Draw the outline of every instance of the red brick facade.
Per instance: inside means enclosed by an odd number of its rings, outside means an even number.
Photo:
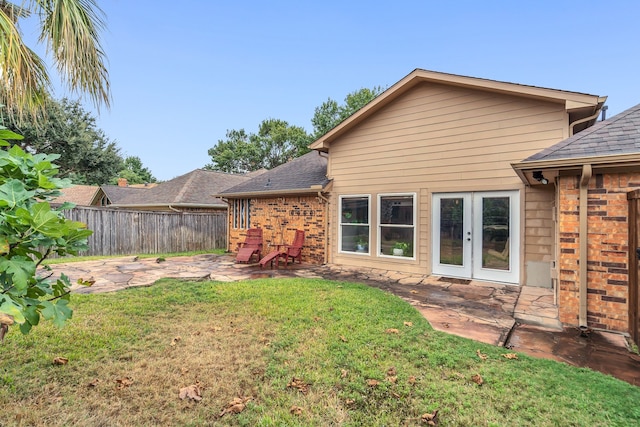
[[[263,228],[263,255],[274,249],[274,245],[280,243],[292,243],[296,229],[305,230],[305,242],[302,254],[302,262],[322,265],[325,261],[325,253],[327,234],[326,214],[327,215],[326,203],[318,197],[319,196],[290,196],[270,198],[251,198],[249,204],[250,219],[249,228]],[[230,208],[229,216],[229,250],[236,251],[237,243],[244,240],[246,229],[234,228],[233,212]]]
[[[588,187],[588,243],[587,266],[588,285],[587,298],[587,324],[591,327],[624,332],[628,332],[629,246],[629,229],[627,192],[640,186],[640,173],[617,173],[613,174],[593,174]],[[559,280],[558,303],[561,323],[578,326],[579,300],[579,176],[559,177],[559,249],[558,260]]]

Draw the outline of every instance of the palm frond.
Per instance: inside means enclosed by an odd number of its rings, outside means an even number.
[[[42,25],[41,41],[46,43],[55,60],[57,69],[66,79],[72,91],[81,91],[88,94],[96,106],[103,104],[109,108],[111,99],[108,72],[105,64],[106,58],[99,39],[99,31],[104,29],[103,13],[94,0],[36,0],[41,9]]]
[[[6,7],[8,2],[4,2],[0,8],[0,103],[9,106],[18,106],[22,107],[15,110],[20,118],[25,110],[35,111],[41,108],[46,94],[50,88],[50,82],[44,62],[30,49],[24,44],[20,33],[16,25],[11,9]],[[5,13],[9,9],[9,14]]]

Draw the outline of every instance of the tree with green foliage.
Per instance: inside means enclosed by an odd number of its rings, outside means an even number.
[[[124,159],[124,168],[118,172],[118,176],[111,180],[111,184],[117,184],[118,178],[125,178],[129,184],[136,184],[155,183],[157,180],[148,168],[144,167],[140,158],[136,156],[129,156]]]
[[[122,170],[126,168],[117,145],[108,139],[104,132],[96,126],[96,119],[82,107],[79,101],[64,99],[60,101],[51,99],[46,102],[44,110],[36,113],[26,112],[19,121],[16,114],[9,114],[5,123],[6,127],[25,137],[17,143],[26,151],[33,153],[60,154],[57,162],[59,169],[59,177],[68,178],[75,184],[101,185],[110,182]]]
[[[258,170],[263,168],[270,169],[280,165],[309,151],[307,147],[310,142],[310,137],[302,127],[289,125],[286,121],[274,119],[267,119],[260,124],[258,133],[247,134],[244,129],[227,131],[227,139],[218,141],[217,145],[209,149],[208,153],[212,158],[212,163],[206,165],[204,168],[232,173],[243,173]]]
[[[110,96],[108,73],[105,63],[105,56],[100,43],[99,34],[104,28],[104,15],[95,0],[37,0],[23,1],[18,5],[8,1],[0,0],[0,103],[11,106],[20,119],[25,112],[35,112],[41,108],[51,90],[51,83],[46,64],[35,52],[25,45],[19,25],[20,20],[33,15],[38,16],[41,31],[39,41],[46,44],[48,52],[52,57],[58,72],[71,90],[88,94],[96,106],[104,105],[109,106]]]
[[[28,153],[15,144],[9,148],[0,150],[0,340],[12,324],[18,324],[22,333],[26,334],[43,319],[52,321],[58,326],[63,326],[72,315],[72,311],[68,306],[71,284],[68,277],[63,275],[55,281],[50,280],[51,273],[40,275],[37,267],[43,267],[42,262],[53,253],[62,256],[69,254],[77,255],[78,251],[87,249],[87,238],[92,232],[82,223],[65,219],[62,210],[72,208],[70,203],[53,209],[48,201],[61,194],[60,189],[70,185],[69,181],[55,177],[58,170],[53,162],[57,156],[53,155]],[[0,147],[10,147],[8,140],[21,140],[21,136],[4,128],[0,128]]]
[[[363,88],[350,93],[345,97],[343,105],[339,105],[338,102],[330,98],[321,105],[315,109],[315,114],[311,121],[314,129],[314,139],[321,137],[354,113],[374,99],[383,92],[382,88],[378,86],[371,89]]]

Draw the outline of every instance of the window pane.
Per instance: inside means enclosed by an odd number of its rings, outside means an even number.
[[[340,229],[341,235],[341,245],[340,250],[346,252],[353,252],[368,253],[369,251],[369,210],[369,197],[345,197],[341,199],[341,206],[340,219],[341,225]]]
[[[342,224],[349,223],[369,224],[368,215],[368,197],[359,197],[355,198],[342,198],[341,220]]]
[[[385,196],[380,199],[381,206],[380,207],[380,212],[381,224],[413,225],[413,196]]]
[[[509,201],[509,197],[483,197],[482,227],[483,225],[482,258],[482,267],[486,268],[502,270],[509,270],[510,266],[509,240],[510,232],[509,228],[510,220],[509,214],[510,210]]]
[[[395,227],[381,226],[380,229],[381,234],[380,253],[384,255],[390,255],[412,257],[414,256],[413,227]],[[394,252],[394,248],[399,250]]]
[[[369,226],[365,225],[351,225],[345,224],[341,226],[342,234],[341,250],[349,252],[368,252]]]
[[[452,198],[450,199],[441,199],[440,204],[440,258],[439,262],[443,264],[463,266],[463,249],[464,198]]]

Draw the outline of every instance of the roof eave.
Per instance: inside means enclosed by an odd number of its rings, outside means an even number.
[[[259,198],[264,198],[272,196],[294,195],[304,195],[315,194],[326,191],[327,186],[318,185],[307,188],[299,189],[286,189],[280,190],[256,191],[227,193],[212,195],[216,197],[231,199],[256,197]]]
[[[137,208],[135,207],[144,208],[159,208],[161,207],[166,208],[170,207],[181,208],[227,208],[228,206],[222,203],[214,204],[183,203],[144,203],[140,204],[112,204],[107,207],[112,208]]]
[[[585,157],[541,160],[533,161],[526,161],[510,164],[521,180],[527,185],[536,184],[530,177],[532,171],[551,171],[557,173],[574,170],[578,171],[586,164],[590,165],[595,169],[621,168],[630,167],[640,167],[640,153],[630,153],[626,154],[620,154]]]

